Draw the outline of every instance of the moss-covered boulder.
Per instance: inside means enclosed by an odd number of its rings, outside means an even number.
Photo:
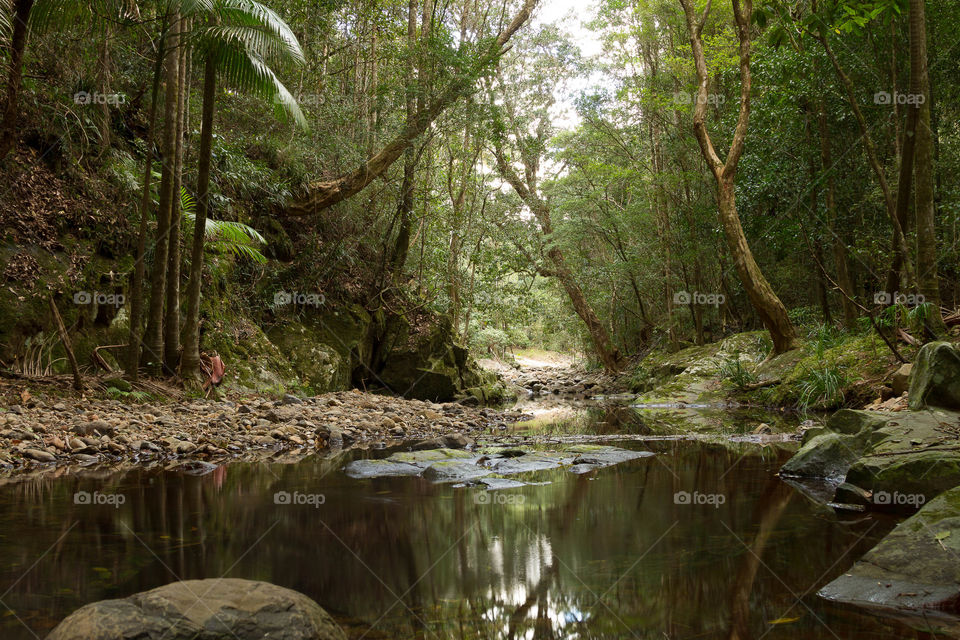
[[[934,342],[923,346],[918,353],[910,375],[909,398],[909,405],[912,410],[919,410],[929,406],[950,409],[960,409],[960,350],[953,344],[946,342]]]
[[[820,590],[819,595],[829,600],[876,608],[917,611],[932,608],[947,608],[955,611],[960,603],[960,486],[942,494],[928,503],[918,512],[903,522],[845,573]]]
[[[780,471],[784,476],[797,477],[823,478],[836,480],[843,479],[851,466],[869,450],[871,446],[887,436],[882,430],[888,420],[884,415],[866,411],[842,410],[831,416],[824,429],[811,429],[805,434],[804,443],[800,450],[784,464]]]
[[[426,332],[417,332],[403,326],[395,330],[394,346],[384,358],[383,365],[375,379],[394,393],[405,397],[438,402],[449,401],[469,390],[496,382],[496,375],[483,371],[470,358],[468,350],[458,344],[448,318],[438,316]]]

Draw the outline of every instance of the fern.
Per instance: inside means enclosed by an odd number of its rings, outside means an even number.
[[[223,253],[232,253],[237,256],[248,258],[260,264],[267,262],[266,257],[258,250],[258,246],[266,243],[265,238],[253,228],[240,222],[217,220],[206,218],[204,230],[207,246],[213,250]],[[181,187],[180,199],[182,215],[187,222],[186,233],[192,233],[196,220],[195,212],[196,202],[186,189]]]

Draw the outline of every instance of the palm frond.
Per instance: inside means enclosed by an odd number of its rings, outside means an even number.
[[[258,232],[248,225],[239,222],[205,219],[204,236],[213,250],[232,253],[237,256],[249,258],[260,264],[266,263],[267,259],[256,247],[267,243],[266,239]],[[193,197],[185,188],[181,187],[180,199],[182,215],[187,222],[186,231],[191,234],[196,223],[195,209],[197,203]]]
[[[272,101],[278,117],[288,117],[303,128],[309,128],[306,119],[296,100],[268,65],[260,57],[243,47],[239,41],[233,40],[227,41],[211,39],[207,41],[205,55],[213,56],[217,59],[219,71],[223,76],[227,83],[238,89],[250,92]]]
[[[270,33],[276,39],[283,43],[284,55],[289,57],[298,64],[303,64],[305,60],[300,44],[290,28],[281,17],[268,7],[254,0],[217,0],[217,8],[224,24],[252,27],[261,27]]]

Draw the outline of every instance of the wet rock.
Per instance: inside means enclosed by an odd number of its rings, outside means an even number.
[[[634,451],[615,447],[588,445],[578,445],[568,448],[567,452],[578,454],[569,470],[575,473],[584,473],[596,469],[616,465],[624,462],[655,455],[651,452],[645,451]]]
[[[492,471],[476,464],[477,461],[447,460],[434,462],[423,473],[424,477],[436,482],[455,482],[471,480],[490,475]]]
[[[259,640],[263,638],[274,638],[280,640],[346,640],[345,634],[321,607],[303,594],[264,582],[235,579],[218,579],[177,582],[119,600],[105,600],[84,606],[63,620],[48,636],[48,640],[125,640],[131,638],[164,638],[168,640],[210,640],[228,638],[239,640]]]
[[[350,478],[363,479],[381,477],[412,476],[418,475],[423,471],[423,467],[403,462],[384,459],[380,460],[356,460],[351,462],[345,467],[344,471]]]
[[[829,600],[882,609],[915,610],[919,614],[922,609],[952,607],[960,600],[960,487],[945,492],[925,505],[921,510],[900,524],[848,571],[820,590],[819,595]]]

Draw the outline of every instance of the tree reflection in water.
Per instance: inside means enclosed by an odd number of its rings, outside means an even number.
[[[227,576],[270,581],[311,595],[343,624],[352,637],[443,638],[762,638],[919,638],[916,632],[846,609],[838,612],[811,596],[791,610],[798,622],[769,626],[795,604],[794,594],[809,593],[840,573],[892,526],[893,521],[871,518],[852,524],[802,498],[773,476],[785,452],[749,444],[658,441],[623,445],[655,449],[659,455],[577,477],[565,471],[544,472],[531,479],[550,483],[491,493],[434,484],[420,478],[349,479],[340,471],[348,458],[310,458],[294,464],[235,464],[201,478],[163,471],[136,471],[35,479],[6,485],[0,492],[0,580],[11,588],[3,600],[16,614],[0,621],[0,637],[13,640],[41,636],[76,607],[91,601],[127,595],[179,579]],[[73,504],[76,490],[122,493],[127,499],[120,507]],[[322,506],[274,504],[275,492],[323,493]],[[674,503],[677,491],[725,495],[720,506]]]

